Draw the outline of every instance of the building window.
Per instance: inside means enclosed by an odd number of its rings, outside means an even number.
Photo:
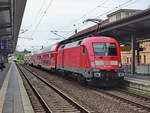
[[[139,57],[139,64],[141,64],[142,58],[140,54]]]
[[[120,20],[121,18],[121,14],[120,13],[116,15],[116,20]]]
[[[124,17],[128,17],[129,15],[128,11],[127,13],[126,11],[124,14]]]
[[[130,60],[130,65],[132,61],[131,62],[131,57],[129,58]]]
[[[146,64],[146,55],[144,55],[144,64]]]
[[[129,64],[129,58],[127,56],[127,64]]]

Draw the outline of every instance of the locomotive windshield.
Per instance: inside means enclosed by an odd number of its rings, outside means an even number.
[[[116,44],[115,43],[101,42],[97,42],[93,43],[94,56],[117,56],[117,51]]]

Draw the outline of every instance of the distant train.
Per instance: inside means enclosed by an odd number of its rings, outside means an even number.
[[[122,67],[121,62],[120,48],[118,43],[115,39],[108,37],[98,36],[94,36],[96,37],[90,37],[75,41],[68,42],[64,44],[59,43],[57,44],[42,50],[29,54],[25,56],[25,63],[42,68],[53,71],[58,71],[65,75],[65,73],[69,73],[69,75],[76,77],[78,81],[83,82],[81,83],[87,82],[94,85],[99,86],[105,87],[114,86],[118,85],[124,78],[124,71]]]

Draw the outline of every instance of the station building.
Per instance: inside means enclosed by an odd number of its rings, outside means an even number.
[[[142,10],[128,9],[122,9],[118,10],[107,15],[107,16],[109,20],[109,22],[111,22],[116,21],[121,19],[132,15],[138,12],[142,11]]]
[[[139,62],[137,64],[141,65],[142,64],[150,64],[150,40],[145,40],[140,42],[139,41],[139,46],[141,49],[139,53]],[[129,16],[134,15],[134,14],[139,12],[143,10],[128,9],[121,9],[119,10],[118,10],[114,12],[107,15],[109,22],[109,23],[112,22],[119,20],[123,18],[125,18]],[[128,46],[121,47],[122,64],[127,65],[131,65],[131,48],[128,44]],[[137,52],[136,50],[136,54],[137,56]],[[150,6],[147,7],[150,8]]]
[[[150,64],[150,42],[148,41],[149,42],[144,42],[140,43],[140,47],[142,48],[142,51],[140,51],[139,56],[139,65],[144,64],[142,65],[146,64]],[[131,63],[131,51],[123,51],[121,52],[122,58],[122,63],[128,65],[132,64]]]

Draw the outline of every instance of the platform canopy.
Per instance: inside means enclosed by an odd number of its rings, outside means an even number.
[[[104,24],[99,23],[99,24],[96,25],[82,31],[72,36],[66,40],[59,43],[67,43],[73,40],[77,40],[93,35],[99,35],[112,37],[116,38],[119,42],[124,43],[130,43],[132,38],[130,37],[134,37],[136,40],[137,41],[141,40],[150,39],[150,9],[145,9],[147,10],[144,10],[131,16],[121,19],[117,21],[112,22]]]
[[[15,51],[18,38],[18,34],[19,34],[21,24],[24,11],[26,3],[26,0],[0,0],[0,54],[7,54],[11,53]]]

